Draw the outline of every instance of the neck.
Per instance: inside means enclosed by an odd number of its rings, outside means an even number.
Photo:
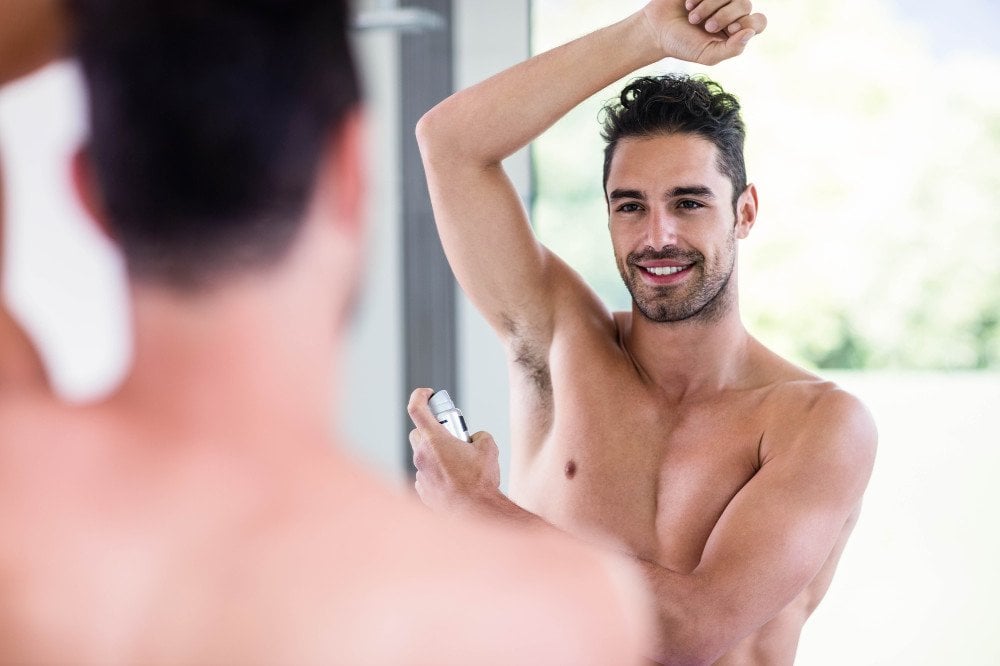
[[[356,165],[357,122],[331,137],[317,170],[311,198],[292,243],[272,265],[222,277],[220,282],[197,293],[181,293],[155,281],[131,280],[135,358],[129,376],[109,402],[121,404],[121,412],[133,415],[146,432],[153,430],[188,441],[207,441],[221,447],[255,448],[264,455],[296,449],[329,453],[331,440],[339,438],[332,413],[336,405],[339,352],[359,279],[362,242],[356,200],[361,192]]]
[[[680,400],[741,385],[746,372],[746,362],[752,340],[742,323],[734,283],[725,288],[731,291],[724,305],[709,317],[696,316],[682,321],[661,323],[649,320],[633,304],[631,322],[622,332],[623,343],[641,372],[673,399]]]
[[[334,353],[339,335],[332,309],[316,308],[316,286],[299,285],[293,278],[255,277],[241,279],[203,294],[180,294],[156,285],[133,285],[135,356],[130,374],[114,399],[149,425],[177,435],[250,446],[255,442],[280,448],[329,441],[337,360]]]

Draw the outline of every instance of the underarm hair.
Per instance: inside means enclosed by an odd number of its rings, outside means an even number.
[[[550,369],[547,354],[540,344],[531,337],[524,327],[508,315],[503,315],[503,321],[504,327],[509,336],[510,346],[515,364],[522,369],[526,377],[536,390],[539,398],[546,404],[551,404],[552,388]]]

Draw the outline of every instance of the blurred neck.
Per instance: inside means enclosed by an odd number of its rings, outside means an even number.
[[[225,441],[253,440],[286,446],[298,441],[327,441],[330,437],[343,324],[353,285],[339,274],[331,257],[322,255],[329,245],[308,236],[276,267],[236,277],[206,292],[182,293],[159,284],[132,282],[135,363],[115,399],[133,413],[141,413],[144,423],[158,423],[172,432],[179,427],[185,434],[214,435]]]

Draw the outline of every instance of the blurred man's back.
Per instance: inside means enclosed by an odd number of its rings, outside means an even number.
[[[5,398],[0,420],[5,443],[0,448],[0,526],[6,537],[0,544],[0,571],[5,591],[0,618],[4,663],[342,663],[346,664],[611,663],[630,649],[622,605],[602,565],[555,541],[519,539],[498,531],[437,523],[422,510],[388,492],[353,463],[331,449],[327,439],[283,432],[288,420],[254,432],[240,423],[229,433],[166,426],[153,438],[145,415],[130,424],[127,410],[116,404],[70,411],[36,398]],[[245,418],[246,409],[217,416]]]
[[[136,355],[128,376],[116,393],[97,405],[69,406],[52,396],[30,345],[7,315],[1,320],[0,391],[0,661],[20,663],[230,663],[459,664],[478,663],[627,664],[638,650],[640,618],[630,581],[618,578],[618,567],[555,537],[516,536],[499,528],[440,522],[385,486],[340,452],[329,425],[342,340],[362,262],[363,146],[356,81],[347,44],[345,7],[328,0],[77,0],[72,16],[90,100],[91,141],[75,162],[74,175],[82,200],[123,249],[129,271]]]

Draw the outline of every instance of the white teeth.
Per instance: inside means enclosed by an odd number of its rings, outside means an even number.
[[[669,267],[665,266],[663,267],[650,267],[646,268],[647,271],[655,275],[660,276],[673,274],[681,271],[687,268],[682,266],[676,267]]]

